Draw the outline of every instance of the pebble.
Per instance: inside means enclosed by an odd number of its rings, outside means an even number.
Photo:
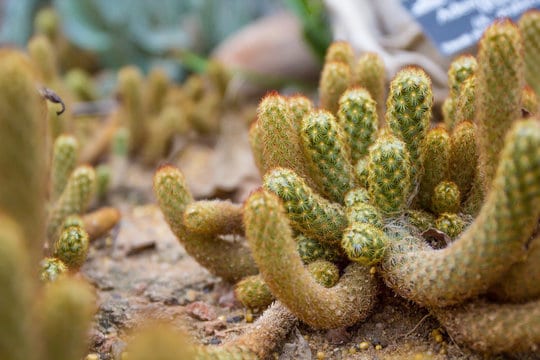
[[[366,350],[372,345],[368,342],[364,341],[359,344],[359,349],[362,350]]]
[[[229,316],[227,319],[227,323],[237,323],[243,320],[244,319],[244,315],[242,314],[238,314],[240,315]]]
[[[200,301],[196,301],[186,306],[186,310],[188,314],[196,319],[205,321],[214,320],[218,317],[215,311],[211,306],[204,302]]]

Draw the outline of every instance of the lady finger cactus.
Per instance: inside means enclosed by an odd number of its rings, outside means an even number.
[[[333,203],[318,195],[296,174],[292,170],[280,168],[276,168],[264,176],[263,187],[267,190],[277,195],[281,200],[293,227],[308,237],[312,237],[322,242],[331,244],[339,241],[342,231],[347,225],[347,220],[343,208],[338,204]]]
[[[300,134],[300,130],[302,125],[302,121],[305,115],[306,115],[312,111],[314,106],[310,99],[304,96],[300,95],[295,95],[287,98],[287,102],[292,115],[292,121],[297,133]]]
[[[406,206],[410,196],[412,188],[411,173],[411,165],[408,152],[405,143],[396,137],[389,134],[385,134],[380,136],[375,143],[370,149],[368,168],[368,173],[369,193],[372,203],[386,216],[398,213],[403,210]]]
[[[453,213],[443,213],[434,221],[434,226],[436,229],[441,231],[448,235],[452,240],[459,236],[465,227],[465,222],[457,214]]]
[[[54,202],[62,193],[68,181],[69,176],[76,166],[78,155],[79,146],[76,138],[70,135],[61,135],[54,141],[53,153],[51,177],[52,189],[51,197]]]
[[[40,280],[44,282],[50,282],[54,281],[58,278],[63,274],[67,273],[68,268],[66,266],[62,261],[56,258],[52,257],[44,258],[40,263],[41,269],[40,276]]]
[[[184,223],[184,213],[188,205],[193,202],[193,198],[187,187],[184,177],[179,170],[171,166],[164,166],[157,171],[154,177],[154,191],[160,208],[170,228],[189,254],[198,262],[212,273],[223,278],[228,281],[237,281],[246,276],[256,274],[258,270],[252,259],[248,248],[241,243],[224,241],[216,234],[210,235],[190,232]]]
[[[70,215],[81,214],[86,210],[94,194],[96,185],[96,177],[94,169],[91,167],[83,165],[76,168],[72,173],[62,194],[53,207],[49,215],[49,221],[47,231],[50,247],[52,248],[54,243],[60,234],[63,221]]]
[[[234,204],[229,201],[217,200],[211,201],[199,201],[189,204],[184,211],[184,224],[188,231],[202,235],[231,234],[243,234],[244,230],[242,220],[243,215],[242,210],[242,206],[238,204]]]
[[[235,297],[246,307],[250,309],[255,309],[259,310],[264,309],[270,305],[275,299],[270,290],[260,275],[252,275],[243,279],[235,285],[234,289]]]
[[[354,185],[353,172],[353,168],[350,162],[350,150],[344,132],[332,114],[326,111],[316,111],[306,115],[303,119],[301,131],[301,142],[304,154],[307,161],[310,173],[323,194],[333,202],[342,203],[345,193],[352,189]]]
[[[88,252],[89,236],[83,228],[78,226],[70,226],[64,230],[63,230],[58,240],[55,242],[53,252],[54,256],[60,260],[71,270],[76,271],[84,264]]]
[[[448,71],[448,85],[450,89],[450,98],[452,105],[453,103],[452,109],[445,119],[446,126],[449,131],[452,131],[457,122],[455,111],[458,102],[461,95],[463,83],[475,74],[477,67],[477,61],[472,55],[462,55],[453,60]]]
[[[362,88],[355,88],[347,90],[340,98],[337,117],[339,123],[344,130],[347,136],[347,142],[351,152],[350,156],[354,164],[361,158],[368,154],[368,149],[375,140],[378,127],[378,119],[376,105],[375,101],[372,99],[368,91]]]
[[[344,232],[341,245],[350,260],[357,262],[364,265],[373,265],[379,263],[382,259],[389,240],[382,230],[371,224],[356,222],[350,225]]]
[[[533,116],[537,115],[540,109],[539,103],[538,96],[533,89],[529,86],[524,86],[522,94],[522,112],[524,112],[526,116]]]
[[[335,41],[329,46],[326,52],[325,57],[325,63],[334,62],[341,62],[350,66],[352,66],[353,61],[354,57],[354,51],[349,43],[345,41]]]
[[[246,235],[255,260],[259,266],[263,278],[275,296],[281,301],[297,316],[303,321],[316,328],[332,328],[354,324],[367,316],[374,305],[377,291],[376,280],[370,275],[367,267],[357,264],[349,265],[336,286],[328,289],[318,284],[304,267],[301,260],[296,251],[291,229],[284,209],[277,196],[263,189],[252,194],[245,205],[244,218],[246,229]]]
[[[460,207],[460,201],[461,195],[458,187],[455,183],[448,181],[442,181],[434,188],[433,192],[431,204],[432,209],[436,214],[447,213],[457,213]]]
[[[528,239],[537,223],[540,212],[540,167],[536,166],[540,161],[540,122],[534,119],[518,122],[508,134],[492,189],[477,218],[460,237],[446,248],[439,250],[432,250],[419,242],[410,249],[402,243],[409,240],[392,239],[383,262],[382,273],[386,283],[400,295],[424,305],[435,306],[444,306],[458,303],[486,291],[492,285],[521,257],[523,245]]]
[[[302,235],[298,235],[296,239],[297,249],[299,255],[303,263],[308,264],[313,262],[317,260],[324,260],[334,262],[341,260],[342,256],[339,250],[334,246],[328,244],[322,243],[315,239],[310,238]]]
[[[342,62],[334,62],[326,62],[322,71],[319,85],[320,103],[321,108],[325,109],[333,114],[337,113],[339,105],[339,99],[343,93],[351,84],[351,72],[350,65]]]
[[[518,24],[519,28],[523,36],[524,42],[524,47],[525,75],[527,83],[534,88],[535,92],[540,96],[540,65],[537,60],[540,53],[540,11],[536,9],[528,11],[520,17]]]
[[[353,85],[365,88],[370,94],[376,104],[379,123],[381,126],[384,119],[384,112],[383,112],[385,92],[386,74],[384,62],[380,56],[376,53],[366,52],[360,56],[352,70],[353,74]]]
[[[128,66],[121,69],[118,74],[118,94],[120,98],[120,117],[123,125],[129,129],[129,151],[133,152],[141,147],[146,137],[146,127],[143,97],[143,82],[142,75],[138,69],[132,66]]]
[[[502,20],[491,25],[485,32],[479,43],[477,79],[477,88],[475,121],[477,125],[477,137],[479,153],[479,163],[482,185],[485,193],[487,194],[496,171],[500,153],[504,144],[504,135],[513,122],[521,117],[521,96],[524,83],[524,66],[522,54],[523,48],[523,42],[518,28],[509,20]]]
[[[450,142],[448,169],[448,179],[455,183],[458,187],[463,201],[467,197],[475,180],[477,169],[478,156],[476,144],[475,127],[471,122],[467,121],[458,124],[451,135]]]

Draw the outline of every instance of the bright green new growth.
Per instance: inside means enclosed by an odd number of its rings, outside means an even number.
[[[383,275],[386,283],[400,295],[424,305],[441,306],[456,304],[485,291],[520,258],[523,246],[536,226],[540,210],[540,167],[536,166],[540,161],[540,123],[535,119],[518,122],[508,134],[492,189],[477,218],[460,237],[446,248],[439,250],[432,250],[418,241],[397,238],[390,242],[383,264]]]
[[[187,206],[184,212],[183,217],[184,224],[188,231],[199,234],[214,235],[219,234],[223,235],[228,234],[243,234],[244,230],[242,220],[243,215],[242,210],[242,206],[238,204],[234,204],[229,201],[216,200],[210,201],[197,201],[192,203]]]
[[[296,174],[292,170],[280,168],[276,168],[265,175],[263,182],[263,187],[267,190],[277,195],[281,200],[293,227],[308,237],[312,237],[324,243],[337,243],[341,236],[342,231],[347,225],[347,220],[345,216],[343,208],[339,205],[331,202],[317,194]]]
[[[524,66],[522,54],[523,48],[523,42],[518,28],[509,20],[502,20],[491,25],[485,32],[479,43],[478,64],[476,83],[477,88],[475,120],[477,127],[477,138],[479,153],[479,166],[483,189],[486,194],[489,190],[496,171],[500,153],[504,144],[504,136],[515,120],[521,117],[521,96],[524,83]]]
[[[51,248],[60,234],[61,228],[64,221],[68,215],[81,214],[85,211],[93,197],[96,186],[96,175],[94,169],[91,167],[83,165],[76,168],[72,173],[62,194],[55,204],[49,215],[49,220],[47,230],[47,234]]]
[[[68,269],[64,263],[60,260],[56,258],[52,257],[48,257],[43,259],[40,263],[41,268],[40,275],[40,280],[43,282],[52,282],[56,280],[61,275],[66,273]]]
[[[339,280],[339,268],[333,263],[329,261],[321,260],[317,260],[307,265],[307,269],[313,277],[317,283],[327,288],[331,288],[337,284]]]
[[[5,360],[31,360],[36,359],[35,345],[32,338],[33,329],[31,319],[31,313],[32,281],[30,275],[28,260],[22,232],[18,225],[11,219],[2,213],[0,217],[0,287],[1,291],[0,302],[0,353]]]
[[[382,229],[384,225],[383,218],[378,209],[374,206],[370,204],[366,203],[357,203],[353,205],[346,207],[346,213],[347,219],[349,224],[362,223],[370,224],[378,228]]]
[[[477,67],[477,61],[472,55],[462,55],[453,60],[448,71],[448,85],[450,89],[450,93],[449,98],[452,105],[448,113],[445,117],[445,122],[448,130],[451,131],[457,123],[458,123],[464,119],[456,119],[456,109],[460,100],[460,96],[462,96],[462,90],[464,82],[471,78],[475,74]],[[471,120],[472,118],[467,119]]]
[[[368,170],[369,195],[373,204],[386,216],[401,212],[407,205],[411,192],[412,187],[411,180],[411,165],[405,143],[396,137],[389,134],[379,136],[375,143],[370,149],[369,157]]]
[[[296,239],[296,245],[298,253],[301,259],[304,264],[308,264],[313,262],[317,260],[324,260],[334,262],[340,260],[342,256],[341,255],[338,248],[335,246],[324,243],[322,243],[315,239],[309,238],[300,234]]]
[[[354,51],[351,46],[349,42],[343,41],[336,41],[331,43],[327,49],[324,61],[325,63],[336,62],[340,62],[350,66],[348,67],[352,66],[354,58]]]
[[[286,98],[276,94],[270,94],[263,98],[258,107],[258,114],[256,134],[256,141],[259,145],[255,144],[254,150],[262,149],[261,163],[264,173],[276,167],[284,167],[293,170],[307,181],[312,186],[312,181],[305,163],[303,153],[301,148],[299,134],[296,130],[296,124],[293,123],[293,117]]]
[[[448,181],[442,181],[434,188],[431,203],[432,209],[436,214],[449,213],[457,213],[460,207],[460,203],[461,195],[458,187],[455,183]]]
[[[540,65],[538,61],[540,54],[540,11],[533,9],[523,14],[518,23],[519,28],[523,37],[524,45],[525,77],[528,84],[535,89],[536,94],[540,96]]]
[[[384,119],[384,112],[383,110],[385,94],[385,90],[386,72],[384,63],[381,57],[377,53],[366,52],[360,56],[353,68],[353,84],[356,86],[361,86],[367,90],[376,104],[379,123],[381,126]]]
[[[290,109],[292,116],[292,121],[294,125],[296,132],[300,135],[300,130],[302,126],[302,121],[305,115],[306,115],[312,111],[314,106],[310,99],[302,95],[295,95],[287,98],[288,105]]]
[[[490,303],[480,300],[456,307],[440,309],[432,309],[435,315],[452,338],[459,343],[465,344],[476,351],[486,354],[505,353],[517,354],[524,352],[536,353],[540,338],[540,299],[523,304],[510,304]]]
[[[339,203],[343,202],[344,194],[354,187],[353,168],[350,162],[350,150],[343,131],[332,114],[326,111],[323,110],[310,113],[303,118],[300,138],[303,152],[307,161],[310,174],[323,194],[332,201]]]
[[[421,69],[411,67],[400,70],[393,79],[390,86],[390,92],[387,101],[386,120],[394,135],[401,139],[405,142],[410,157],[411,165],[411,174],[413,179],[416,179],[420,172],[422,164],[422,157],[420,149],[429,129],[433,98],[431,86],[431,81],[427,74]]]
[[[450,141],[448,172],[448,179],[457,185],[461,193],[462,199],[466,198],[470,191],[476,176],[478,158],[476,142],[475,127],[471,122],[465,121],[456,126],[451,136]]]
[[[0,53],[0,133],[2,137],[0,144],[0,208],[21,226],[26,244],[31,257],[31,263],[36,264],[41,256],[40,251],[43,241],[45,225],[45,216],[44,207],[47,187],[46,152],[46,117],[47,109],[43,100],[36,89],[38,78],[28,59],[21,53],[12,50],[2,49]]]
[[[420,150],[422,155],[424,172],[421,177],[420,185],[417,197],[420,204],[423,208],[432,208],[432,198],[435,187],[443,180],[447,177],[450,154],[450,137],[444,127],[436,127],[428,132]]]
[[[435,220],[434,227],[448,235],[451,239],[455,239],[458,235],[459,236],[465,227],[465,223],[457,214],[453,213],[443,213]]]
[[[55,243],[53,252],[54,256],[60,260],[72,271],[77,271],[84,263],[87,257],[89,241],[89,237],[86,231],[81,226],[70,226],[62,231],[61,235]]]
[[[68,135],[59,135],[54,142],[51,175],[52,190],[51,197],[54,202],[61,195],[65,188],[70,175],[76,166],[78,155],[79,145],[77,140],[74,136]]]
[[[337,113],[339,105],[339,99],[343,93],[351,84],[351,70],[349,65],[342,62],[329,62],[324,64],[319,84],[320,108],[327,110],[333,114]]]
[[[252,275],[243,279],[235,285],[234,290],[235,296],[242,304],[245,308],[261,310],[269,306],[275,299],[270,290],[260,275]]]
[[[354,166],[355,183],[359,186],[363,188],[368,188],[368,172],[369,156],[366,156],[366,157],[359,159]]]
[[[62,277],[46,286],[40,306],[38,307],[43,341],[43,353],[45,359],[66,360],[80,359],[86,354],[88,334],[95,310],[96,299],[92,288],[87,283],[67,277]]]
[[[344,232],[341,245],[350,260],[365,265],[373,265],[379,263],[382,259],[389,240],[382,230],[369,223],[353,222]]]
[[[368,191],[364,188],[361,187],[353,189],[346,194],[344,199],[344,203],[346,207],[350,207],[354,206],[358,204],[365,204],[369,203],[370,200]]]
[[[147,129],[145,118],[143,95],[143,80],[142,75],[138,68],[132,66],[128,66],[121,69],[118,73],[118,80],[117,91],[120,98],[120,117],[123,126],[126,126],[129,132],[129,151],[133,152],[140,148],[145,140]]]
[[[337,116],[339,123],[347,135],[348,145],[350,149],[352,162],[356,163],[360,158],[365,157],[368,153],[368,149],[375,140],[378,128],[378,121],[376,103],[371,97],[368,91],[362,88],[354,88],[346,91],[341,97],[339,101],[339,108]]]
[[[367,267],[354,263],[348,266],[337,285],[329,289],[319,285],[305,268],[296,250],[296,246],[285,210],[278,197],[270,192],[259,190],[251,195],[245,204],[244,215],[244,221],[246,228],[246,236],[262,276],[274,295],[288,308],[303,321],[316,328],[322,328],[326,329],[352,325],[365,318],[375,304],[376,290],[376,279],[370,275]]]
[[[180,171],[172,166],[164,166],[157,171],[154,177],[154,191],[160,208],[170,228],[187,252],[200,264],[206,268],[212,273],[223,278],[228,281],[237,281],[246,276],[256,274],[258,270],[252,259],[248,248],[241,243],[224,241],[216,234],[200,234],[189,231],[184,222],[184,213],[189,204],[193,203],[193,198]]]

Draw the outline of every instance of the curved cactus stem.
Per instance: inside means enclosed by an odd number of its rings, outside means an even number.
[[[184,177],[179,170],[171,166],[164,166],[157,171],[154,177],[154,191],[160,208],[170,228],[187,252],[200,264],[214,274],[223,278],[228,281],[237,281],[246,276],[256,274],[258,270],[251,256],[248,248],[242,243],[225,241],[219,238],[218,234],[204,235],[190,232],[185,225],[183,220],[186,207],[193,202],[193,198],[186,185]]]
[[[229,234],[242,235],[244,232],[244,227],[242,221],[243,213],[241,204],[234,204],[229,201],[219,200],[207,200],[205,201],[197,201],[192,203],[187,206],[184,212],[183,217],[184,224],[189,232],[205,235],[225,235]]]
[[[246,235],[255,260],[260,268],[262,276],[274,295],[297,316],[303,321],[314,327],[327,329],[351,325],[366,318],[370,313],[376,301],[377,287],[377,281],[369,272],[369,268],[358,264],[352,264],[347,267],[338,284],[331,288],[326,288],[318,284],[304,266],[297,252],[291,229],[282,204],[277,196],[264,190],[259,190],[251,195],[245,205],[244,218],[246,229]]]
[[[432,250],[419,240],[411,246],[406,239],[396,239],[390,242],[390,246],[383,261],[382,274],[387,284],[399,294],[406,298],[427,306],[446,306],[458,303],[486,291],[492,285],[521,257],[523,246],[532,233],[540,214],[540,129],[540,123],[535,119],[518,122],[508,135],[492,190],[475,221],[458,239],[446,248],[441,250]]]

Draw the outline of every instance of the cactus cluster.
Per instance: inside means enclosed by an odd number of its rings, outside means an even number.
[[[264,185],[250,196],[242,208],[210,201],[196,207],[179,171],[169,166],[156,171],[153,185],[161,209],[172,230],[194,258],[215,274],[231,281],[246,277],[236,286],[236,293],[246,306],[260,308],[275,298],[308,326],[325,329],[353,325],[369,316],[378,299],[379,287],[386,286],[406,299],[428,308],[455,340],[481,352],[534,351],[540,344],[538,333],[538,241],[532,240],[540,215],[540,122],[524,103],[522,97],[525,81],[536,81],[533,77],[525,78],[523,53],[524,41],[519,28],[508,19],[491,24],[480,41],[478,56],[457,57],[449,71],[450,96],[445,105],[444,123],[430,130],[433,119],[431,81],[423,70],[411,67],[400,70],[391,81],[383,117],[383,93],[376,84],[385,81],[378,57],[371,54],[356,61],[346,42],[335,43],[329,48],[319,85],[319,108],[303,96],[286,97],[272,92],[260,102],[257,119],[249,132],[252,148]],[[339,279],[332,287],[323,287],[309,271],[322,259],[339,267]],[[433,249],[422,234],[433,227],[447,235],[449,241],[440,249]],[[237,243],[222,242],[218,236],[229,232],[240,236]],[[506,328],[515,331],[508,342]]]

